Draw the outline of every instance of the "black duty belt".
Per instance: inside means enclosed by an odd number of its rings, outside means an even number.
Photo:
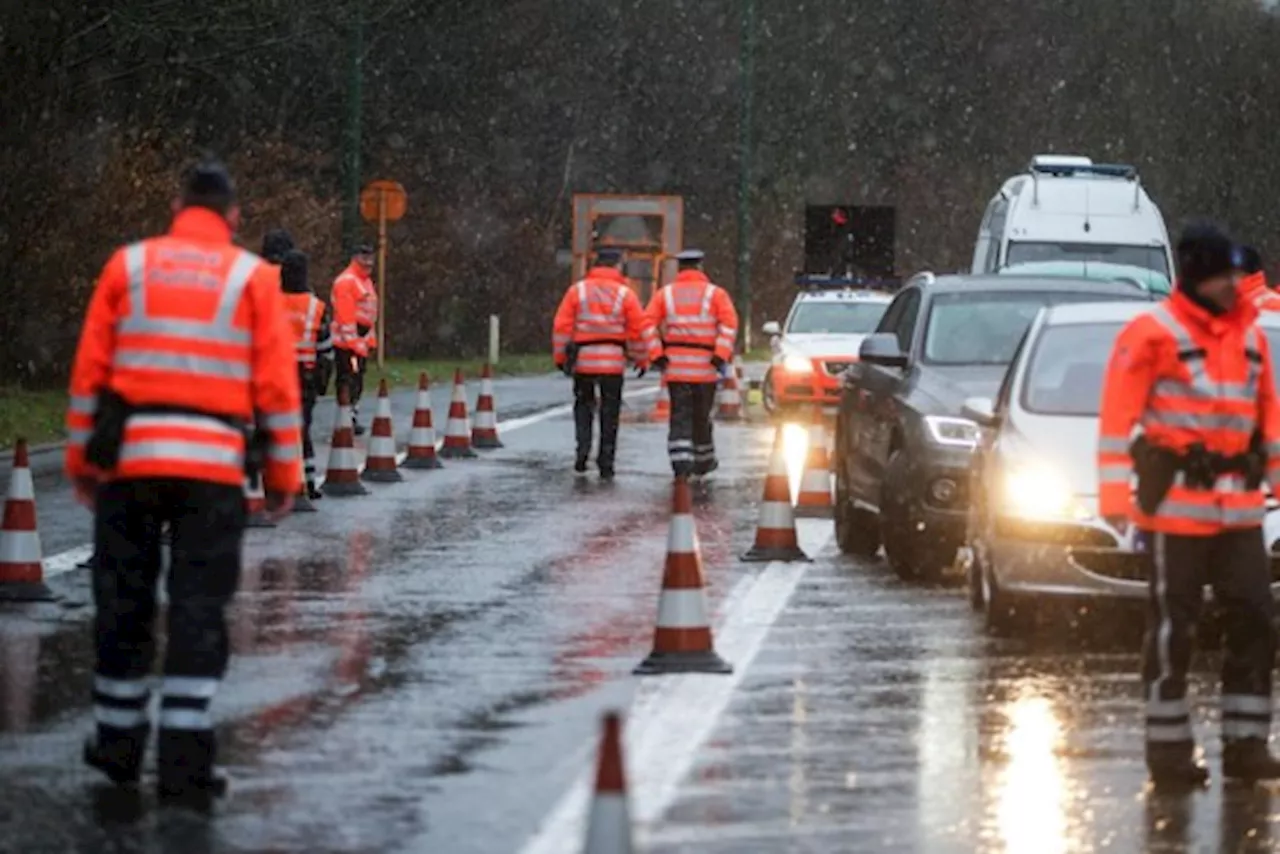
[[[626,345],[625,341],[611,340],[586,340],[572,342],[576,348],[591,346],[610,345],[619,347],[625,349]]]
[[[668,342],[664,340],[662,343],[664,348],[675,347],[703,350],[708,352],[715,353],[716,349],[715,345],[701,343],[681,342]]]

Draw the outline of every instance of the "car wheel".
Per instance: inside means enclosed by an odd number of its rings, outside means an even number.
[[[924,543],[914,524],[910,500],[898,494],[893,485],[908,483],[907,455],[899,449],[892,452],[886,466],[880,512],[880,528],[887,559],[892,569],[902,580],[933,582],[939,580],[949,560]]]
[[[840,441],[837,435],[837,450],[835,456],[835,497],[834,520],[837,543],[842,553],[862,558],[873,558],[880,548],[880,533],[877,517],[870,512],[854,506],[848,488],[845,464],[840,448]]]
[[[773,415],[777,413],[778,407],[772,381],[772,368],[766,370],[761,385],[761,400],[762,406],[766,413]]]

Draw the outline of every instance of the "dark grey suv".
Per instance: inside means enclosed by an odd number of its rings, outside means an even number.
[[[985,276],[920,274],[909,281],[896,296],[873,333],[862,342],[858,362],[845,372],[836,426],[835,465],[836,472],[835,521],[837,539],[842,552],[869,557],[883,544],[890,565],[902,578],[937,579],[952,562],[965,533],[970,462],[980,427],[960,413],[966,397],[993,397],[1023,335],[1042,306],[1065,302],[1153,299],[1146,290],[1128,283],[1054,277]]]

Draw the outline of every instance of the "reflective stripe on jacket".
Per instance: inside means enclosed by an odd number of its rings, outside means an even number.
[[[715,285],[700,271],[688,270],[679,273],[673,282],[656,292],[647,309],[648,317],[659,331],[662,354],[670,361],[665,373],[668,382],[685,383],[715,383],[720,376],[710,359],[715,355],[727,363],[731,361],[738,328],[738,315],[726,291]]]
[[[323,302],[313,294],[309,293],[285,294],[287,311],[294,337],[295,354],[297,363],[305,368],[312,368],[316,365],[320,337],[322,333]]]
[[[294,491],[300,479],[300,399],[293,343],[277,279],[256,255],[232,246],[229,226],[213,212],[190,207],[177,215],[168,234],[127,246],[114,254],[100,275],[83,327],[71,378],[66,469],[71,478],[99,475],[110,479],[185,478],[240,486],[244,480],[244,443],[242,433],[218,417],[258,422],[271,436],[264,476],[267,490]],[[94,471],[84,459],[84,447],[91,431],[99,392],[108,387],[134,407],[171,407],[184,413],[139,413],[127,419],[117,469],[104,473]]]
[[[1241,475],[1223,474],[1211,490],[1189,489],[1181,472],[1153,516],[1146,516],[1131,499],[1132,462],[1129,451],[1132,430],[1139,426],[1150,443],[1181,453],[1197,442],[1224,457],[1247,453],[1255,430],[1260,430],[1268,457],[1267,476],[1274,490],[1280,482],[1280,417],[1274,385],[1272,360],[1267,340],[1254,325],[1258,309],[1243,298],[1230,313],[1215,318],[1177,290],[1170,298],[1128,324],[1118,337],[1108,365],[1101,407],[1098,457],[1100,512],[1105,516],[1128,515],[1143,529],[1183,535],[1210,535],[1225,529],[1261,526],[1266,511],[1262,489],[1247,490]]]
[[[1238,295],[1252,302],[1260,311],[1280,311],[1280,294],[1268,287],[1264,272],[1259,272],[1242,277],[1239,281],[1237,288]]]
[[[653,328],[648,321],[636,295],[627,285],[621,273],[613,268],[597,267],[588,271],[587,277],[570,287],[557,310],[553,328],[553,359],[561,367],[567,359],[567,345],[572,342],[579,345],[574,366],[574,373],[597,375],[621,375],[625,370],[628,356],[638,365],[646,365],[661,352]]]

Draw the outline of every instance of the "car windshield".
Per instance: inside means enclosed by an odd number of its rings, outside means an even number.
[[[1009,242],[1005,266],[1018,264],[1053,261],[1091,261],[1140,267],[1154,271],[1168,278],[1169,272],[1164,248],[1157,246],[1051,242]]]
[[[1104,374],[1114,343],[1124,324],[1116,322],[1068,324],[1046,327],[1036,341],[1024,378],[1021,399],[1022,407],[1032,413],[1044,415],[1095,416],[1099,413]]]
[[[1128,264],[1117,264],[1095,261],[1049,261],[1021,263],[1003,267],[998,272],[1003,275],[1044,276],[1058,276],[1108,281],[1128,281],[1138,285],[1157,295],[1168,295],[1173,288],[1167,276],[1147,268]]]
[[[868,334],[876,328],[889,303],[885,301],[838,302],[834,301],[807,301],[799,304],[792,315],[786,331],[790,333],[811,334]]]
[[[1041,307],[1058,303],[1107,301],[1108,297],[1096,292],[1080,291],[1043,292],[1012,290],[1002,292],[938,294],[934,297],[927,322],[923,359],[927,363],[942,365],[1006,365],[1011,361],[1017,345]]]

